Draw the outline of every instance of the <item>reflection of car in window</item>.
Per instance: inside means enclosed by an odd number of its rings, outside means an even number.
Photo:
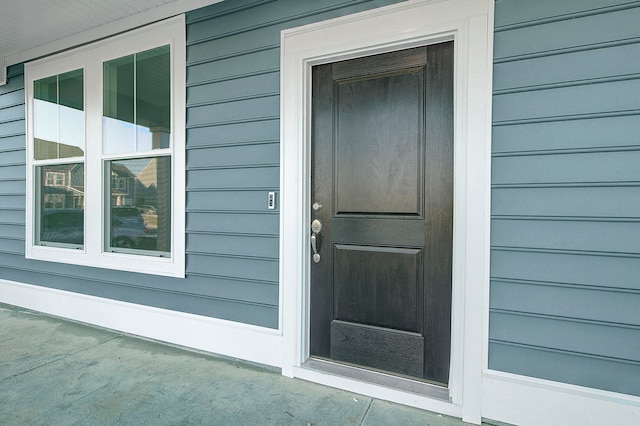
[[[140,211],[134,207],[119,206],[111,208],[111,247],[126,248],[141,248],[143,240],[148,230],[145,225]]]
[[[136,206],[136,208],[141,214],[146,215],[157,215],[157,212],[155,207],[154,206],[146,205],[139,205],[141,206]]]
[[[84,245],[84,214],[83,210],[77,209],[52,209],[43,211],[41,226],[40,241],[79,245]]]
[[[130,219],[135,221],[138,220],[142,221],[141,215],[137,208],[133,207],[125,206],[116,206],[112,208],[112,216],[121,218]]]
[[[43,212],[41,226],[40,241],[67,244],[84,245],[84,211],[80,209],[48,209]],[[145,248],[149,244],[146,240],[148,230],[139,211],[133,207],[113,207],[111,217],[111,247],[126,248]]]

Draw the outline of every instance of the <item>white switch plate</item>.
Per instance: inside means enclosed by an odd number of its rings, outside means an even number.
[[[269,192],[268,195],[268,209],[272,210],[275,209],[275,192]]]

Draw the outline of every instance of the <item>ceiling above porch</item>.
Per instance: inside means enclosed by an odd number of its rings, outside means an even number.
[[[27,61],[81,44],[92,41],[204,6],[218,2],[223,0],[40,0],[24,0],[18,1],[0,0],[0,84],[4,83],[6,67]]]

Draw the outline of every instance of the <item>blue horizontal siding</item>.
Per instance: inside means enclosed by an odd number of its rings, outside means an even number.
[[[204,84],[192,86],[187,88],[187,106],[193,106],[220,103],[270,96],[279,96],[278,90],[280,75],[278,71],[230,80],[220,82],[216,84]]]
[[[634,255],[640,253],[640,239],[629,237],[634,235],[640,225],[640,218],[633,221],[593,220],[579,220],[569,217],[560,220],[532,216],[526,219],[509,219],[494,218],[491,234],[492,243],[493,247],[509,247],[529,249],[546,249],[583,252],[591,252],[625,254]]]
[[[555,316],[506,311],[494,310],[490,331],[494,340],[545,348],[552,348],[565,352],[582,353],[600,357],[623,359],[640,364],[640,324],[622,327],[617,323],[609,324],[600,320],[572,319],[565,316]],[[540,334],[541,329],[546,331]]]
[[[494,95],[494,111],[498,124],[505,124],[516,121],[524,121],[531,122],[547,120],[556,120],[575,117],[584,117],[588,115],[599,115],[623,113],[640,114],[640,99],[627,94],[636,92],[640,84],[640,78],[635,77],[627,80],[585,84],[577,86],[548,88],[515,93],[498,94]]]
[[[277,236],[261,235],[237,235],[215,234],[210,232],[192,233],[188,235],[189,241],[189,248],[191,252],[209,254],[219,254],[243,257],[256,257],[274,260],[278,260],[279,241]]]
[[[493,120],[491,272],[489,368],[497,370],[640,396],[640,281],[640,245],[636,236],[640,234],[640,140],[640,102],[629,93],[640,93],[640,26],[640,2],[601,0],[519,2],[508,0],[496,0]]]
[[[224,167],[240,165],[240,166],[279,165],[279,142],[266,143],[208,148],[203,148],[188,151],[187,159],[190,169],[220,167]]]
[[[514,28],[507,27],[496,32],[494,42],[495,46],[494,59],[499,63],[506,60],[522,59],[528,57],[553,55],[570,51],[587,50],[607,44],[614,45],[638,39],[637,24],[640,19],[640,10],[636,7],[627,7],[622,9],[614,7],[610,9],[605,8],[596,9],[576,16],[569,15],[560,20],[549,22],[538,22],[534,21]],[[568,2],[575,10],[585,10],[582,2],[573,0]],[[504,0],[495,3],[498,10],[503,4],[514,0]],[[630,3],[626,1],[619,1],[618,4]],[[637,5],[637,1],[631,3]]]
[[[10,266],[17,255],[24,259],[25,235],[25,179],[26,175],[25,162],[25,120],[24,95],[22,67],[14,67],[9,68],[7,85],[0,86],[0,256],[5,256]],[[5,266],[5,262],[0,262],[1,266]]]
[[[640,150],[603,150],[584,153],[567,153],[562,152],[551,155],[505,156],[494,157],[492,163],[493,183],[497,185],[538,184],[544,185],[593,183],[640,182],[640,168],[636,167],[640,159]]]
[[[595,356],[582,353],[577,353],[527,345],[521,345],[505,342],[491,341],[489,345],[489,368],[518,374],[522,374],[522,364],[527,365],[527,373],[534,377],[610,391],[636,395],[640,394],[640,383],[637,379],[640,375],[640,363],[615,358]]]
[[[203,147],[226,145],[247,144],[269,141],[279,141],[279,117],[270,119],[240,123],[214,124],[216,125],[209,124],[197,127],[193,127],[187,130],[187,138],[191,149]]]
[[[627,42],[623,44],[582,51],[566,53],[498,63],[494,66],[494,90],[498,93],[528,90],[542,86],[548,86],[557,87],[578,85],[583,83],[592,84],[602,81],[608,81],[623,79],[640,74],[640,41],[631,44]]]
[[[536,282],[542,285],[550,284],[579,286],[591,286],[606,291],[610,289],[627,289],[634,293],[640,291],[640,258],[639,254],[631,255],[617,255],[612,253],[607,256],[597,253],[579,253],[568,251],[544,249],[520,249],[513,247],[493,247],[491,254],[491,275],[494,280],[520,280]],[[509,294],[505,288],[505,295],[516,300],[522,297],[514,287],[514,294]],[[606,309],[616,309],[615,305],[606,307]]]
[[[229,189],[240,190],[244,189],[265,190],[271,190],[279,187],[279,167],[270,165],[264,166],[243,167],[239,165],[235,167],[215,169],[211,168],[204,168],[200,170],[195,170],[191,169],[189,172],[188,190],[214,189]]]
[[[202,190],[200,191],[190,191],[187,200],[187,209],[190,211],[213,211],[218,212],[233,211],[260,212],[264,210],[264,206],[268,199],[264,195],[264,191],[260,190],[236,190],[232,191],[208,190]]]
[[[636,315],[637,308],[640,304],[640,294],[630,289],[612,287],[606,288],[599,286],[533,281],[504,278],[494,279],[491,296],[493,312],[502,312],[521,313],[560,318],[572,318],[597,322],[604,324],[625,324],[629,326],[640,327],[640,318]],[[510,297],[510,290],[518,293],[519,297]],[[528,335],[521,332],[515,339],[521,339]],[[611,306],[616,306],[615,310],[611,310]]]
[[[614,0],[566,0],[559,2],[556,0],[537,0],[534,2],[506,0],[496,0],[495,19],[495,26],[497,30],[515,26],[528,26],[535,23],[573,19],[579,16],[588,15],[603,9],[610,10],[625,9],[638,2],[627,0],[628,1]]]
[[[279,216],[274,213],[267,214],[239,212],[202,212],[188,211],[187,232],[208,232],[241,235],[265,235],[278,236]]]
[[[616,115],[605,117],[584,117],[580,119],[568,119],[519,124],[515,123],[500,126],[494,125],[492,146],[494,157],[512,155],[524,155],[532,153],[537,153],[576,152],[594,152],[606,150],[632,149],[637,148],[637,136],[640,132],[640,122],[637,115]],[[627,130],[621,133],[619,129]]]
[[[609,219],[620,220],[637,217],[637,213],[640,209],[640,186],[609,186],[595,187],[591,186],[575,187],[570,187],[493,188],[492,195],[492,206],[493,214],[498,217],[511,217],[516,218],[536,216],[541,217],[554,217],[575,218],[579,220],[590,219],[596,219],[605,220]]]

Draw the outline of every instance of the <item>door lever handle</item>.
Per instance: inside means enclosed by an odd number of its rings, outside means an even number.
[[[311,228],[312,230],[312,234],[310,239],[313,253],[313,259],[314,263],[319,263],[320,259],[320,255],[318,252],[318,235],[322,228],[322,223],[317,219],[312,222]]]
[[[311,242],[313,253],[313,260],[315,263],[319,263],[320,259],[320,255],[317,251],[316,240],[317,242],[317,237],[315,233],[314,232],[311,236]]]

